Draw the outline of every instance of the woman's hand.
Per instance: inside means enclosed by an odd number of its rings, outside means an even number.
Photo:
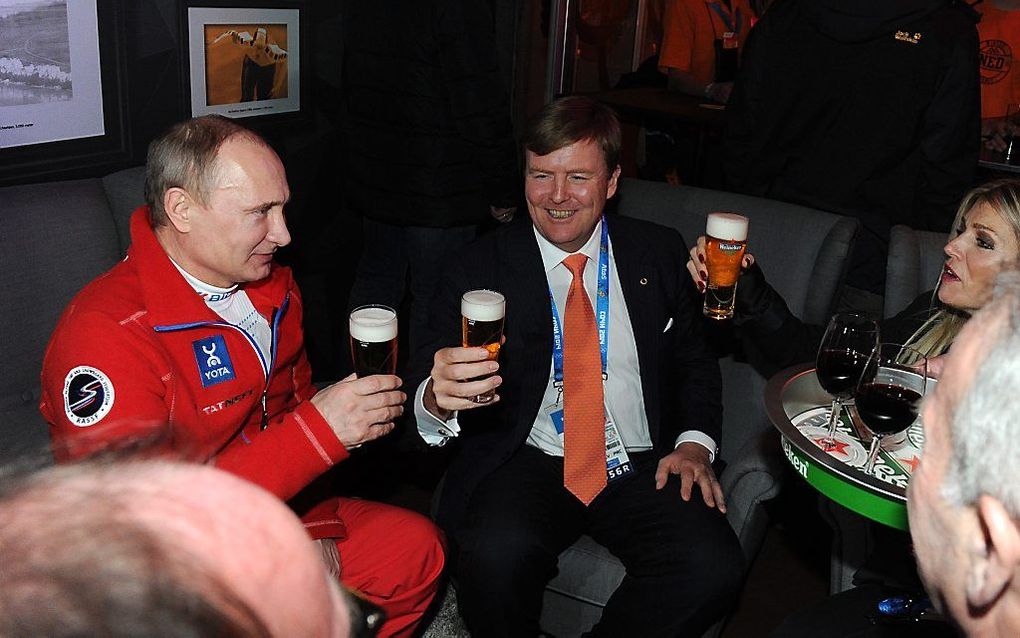
[[[708,280],[705,245],[705,236],[698,236],[697,243],[690,250],[690,257],[686,265],[688,271],[700,292],[705,293]],[[753,264],[755,260],[753,255],[746,252],[742,259],[741,266],[743,270],[747,269]]]
[[[927,378],[939,379],[945,366],[947,354],[943,354],[933,357],[929,357],[927,361]]]

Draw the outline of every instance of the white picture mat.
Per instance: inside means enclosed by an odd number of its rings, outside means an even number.
[[[4,148],[105,135],[100,64],[97,0],[67,0],[68,37],[73,93],[72,100],[0,107],[0,148]],[[0,8],[9,4],[0,0]]]
[[[247,9],[190,7],[188,11],[188,33],[191,100],[191,112],[193,117],[214,114],[237,118],[300,111],[300,54],[299,9]],[[207,106],[206,76],[206,56],[204,36],[204,27],[208,24],[285,24],[287,28],[288,98],[263,100]]]

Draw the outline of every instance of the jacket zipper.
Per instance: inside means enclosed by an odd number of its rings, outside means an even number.
[[[221,321],[202,321],[153,327],[154,332],[175,332],[189,330],[201,327],[215,327],[232,328],[245,337],[257,355],[264,373],[265,382],[261,397],[261,410],[260,431],[267,429],[269,420],[267,406],[267,396],[273,368],[275,365],[278,347],[278,334],[279,324],[289,305],[290,292],[288,292],[279,308],[273,307],[270,319],[271,331],[270,360],[267,364],[257,343],[251,335],[235,325]]]
[[[277,343],[279,323],[282,317],[283,313],[289,302],[289,292],[280,309],[274,307],[271,314],[271,344],[269,370],[271,371],[275,366],[277,350]],[[260,432],[267,429],[269,420],[267,406],[267,396],[269,385],[269,376],[267,373],[267,379],[261,398],[262,414],[260,426]]]

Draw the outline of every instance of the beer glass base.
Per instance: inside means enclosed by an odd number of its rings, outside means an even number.
[[[722,311],[712,310],[705,308],[703,311],[704,316],[711,319],[716,320],[727,320],[733,318],[733,311],[726,312]]]
[[[702,304],[703,310],[703,314],[707,317],[717,320],[725,320],[732,319],[734,315],[735,299],[735,286],[727,287],[717,287],[710,284],[706,292],[706,296]]]

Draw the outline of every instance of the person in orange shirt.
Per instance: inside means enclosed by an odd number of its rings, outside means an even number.
[[[668,86],[670,90],[692,95],[703,96],[720,103],[727,102],[735,79],[739,55],[751,27],[753,12],[748,0],[668,0],[664,17],[664,34],[659,63],[661,70],[669,75]]]
[[[1008,105],[1020,105],[1020,0],[989,0],[978,7],[982,14],[978,28],[980,39],[980,62],[982,137],[986,147],[998,151],[1005,151],[1004,137]]]

